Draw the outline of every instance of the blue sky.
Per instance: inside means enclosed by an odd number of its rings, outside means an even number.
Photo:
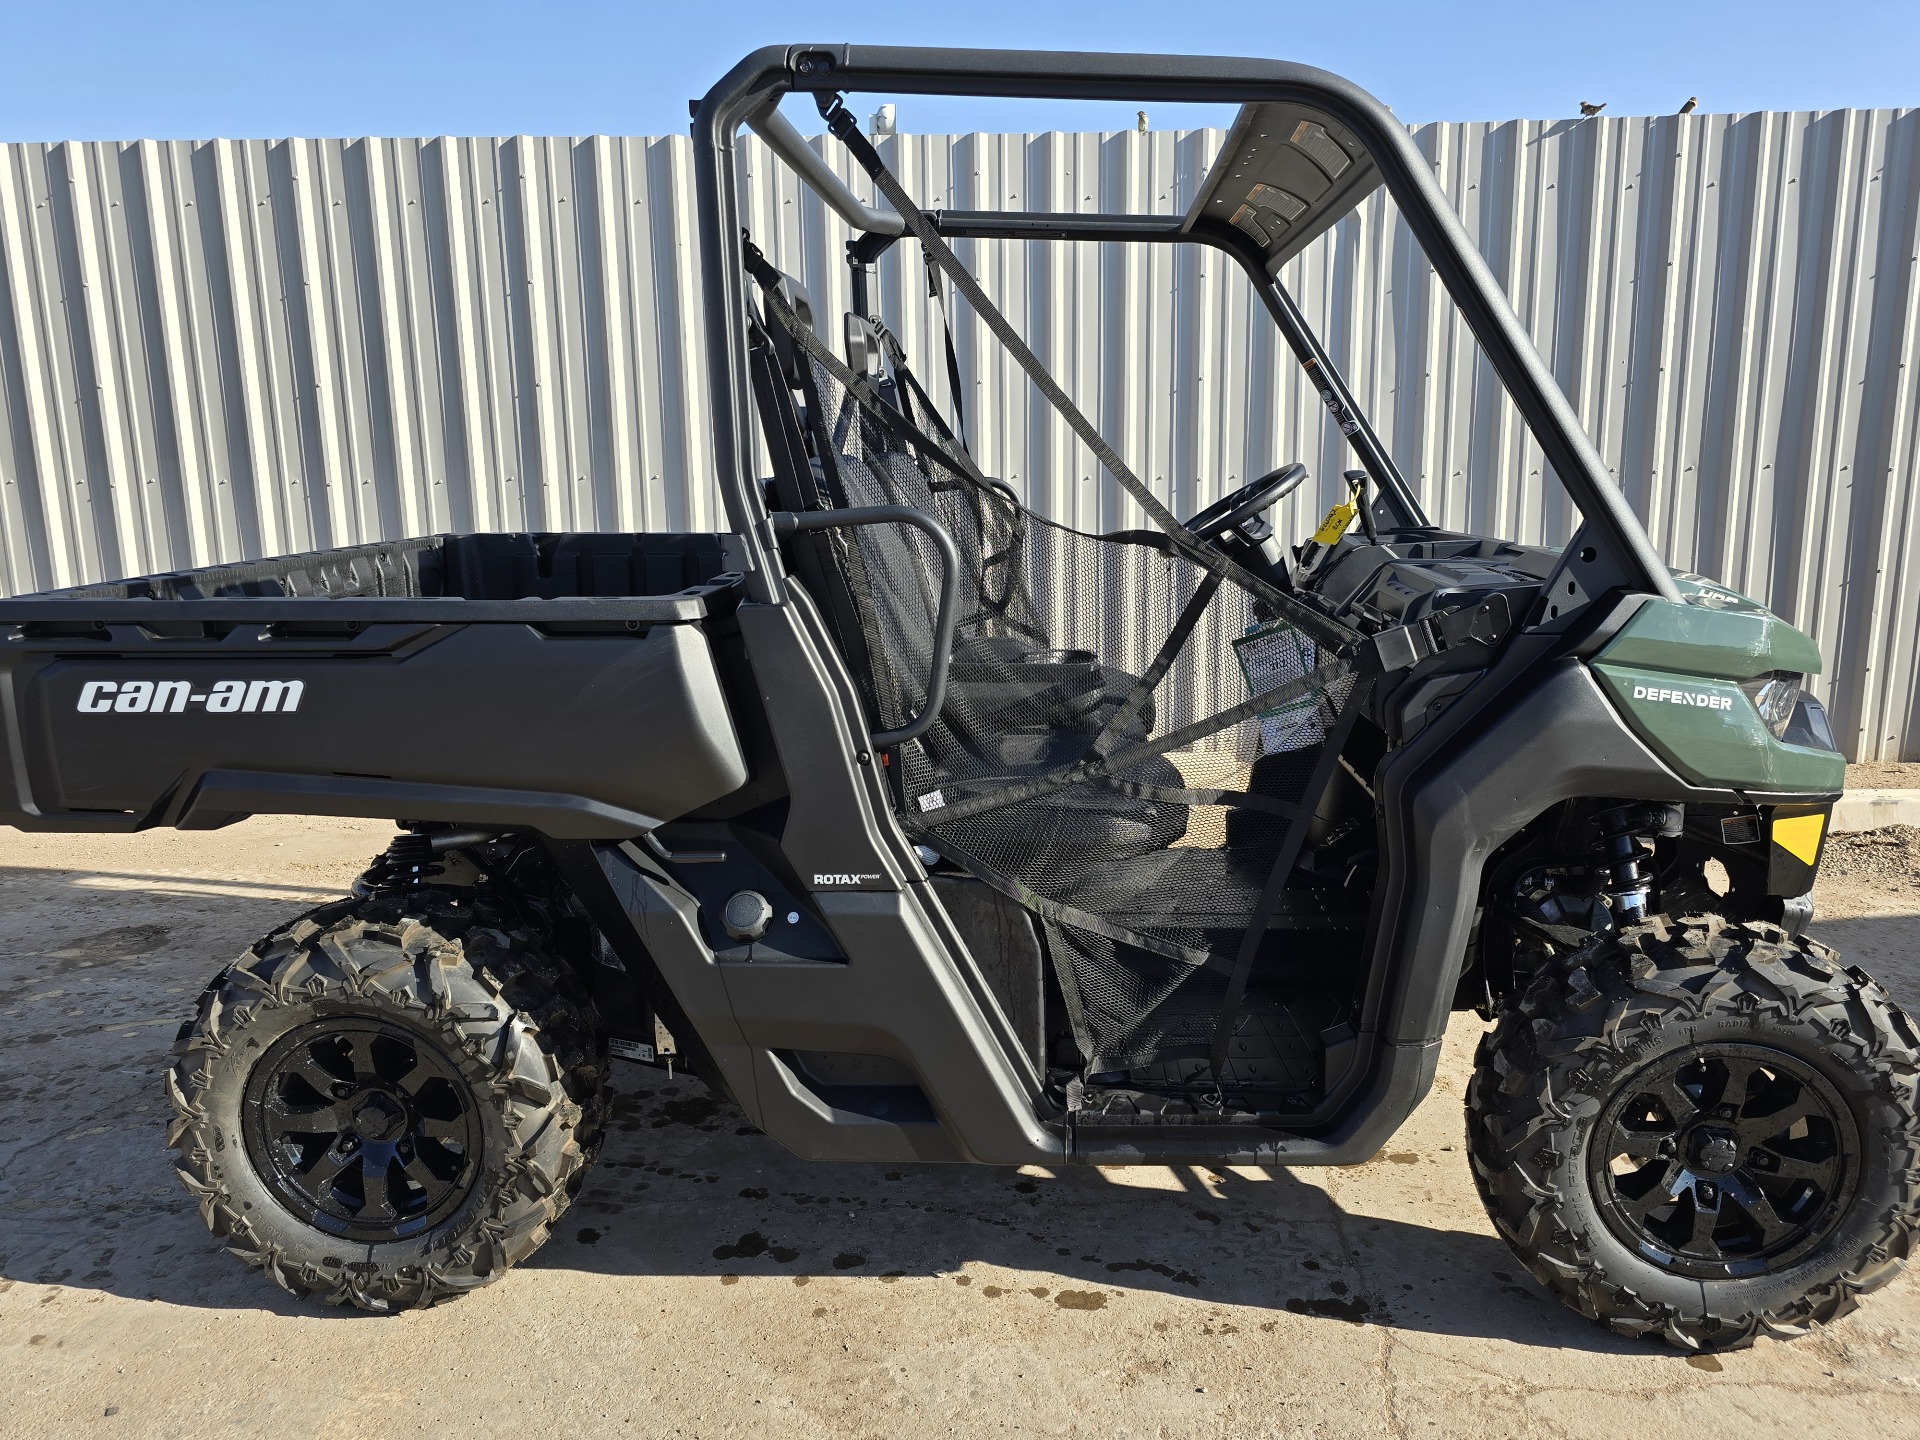
[[[1313,0],[1258,4],[1187,0],[1113,0],[1081,5],[1008,0],[827,6],[740,0],[700,5],[553,0],[536,4],[338,1],[329,4],[4,0],[5,83],[0,83],[0,140],[548,133],[658,134],[685,129],[687,101],[754,46],[808,40],[1249,54],[1301,60],[1352,75],[1409,120],[1566,117],[1582,99],[1607,102],[1609,115],[1671,112],[1693,94],[1704,111],[1920,105],[1920,0],[1836,0],[1826,4],[1668,0],[1502,0],[1450,5],[1443,0]],[[902,130],[1131,127],[1132,107],[917,99],[900,102]],[[1156,129],[1209,122],[1198,109],[1153,114]]]

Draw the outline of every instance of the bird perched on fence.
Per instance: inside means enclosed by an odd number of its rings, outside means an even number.
[[[1689,97],[1679,109],[1677,113],[1681,115],[1687,115],[1693,113],[1698,104],[1698,96]]]
[[[1137,111],[1137,128],[1140,133],[1147,133],[1149,128],[1148,121],[1148,113],[1144,110]]]
[[[1599,115],[1606,107],[1606,102],[1595,103],[1583,100],[1578,103],[1582,117],[1591,117]]]

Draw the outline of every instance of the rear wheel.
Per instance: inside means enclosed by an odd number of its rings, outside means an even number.
[[[326,906],[265,938],[213,980],[178,1040],[168,1089],[177,1115],[169,1138],[208,1227],[235,1253],[296,1295],[378,1311],[417,1308],[489,1282],[541,1245],[577,1190],[598,1145],[605,1112],[606,1045],[588,996],[530,932],[404,916],[395,902],[374,900]]]
[[[1468,1131],[1475,1176],[1491,1218],[1533,1276],[1581,1313],[1623,1334],[1656,1334],[1687,1349],[1737,1349],[1762,1333],[1791,1335],[1843,1314],[1897,1272],[1920,1222],[1920,1041],[1910,1021],[1861,970],[1842,967],[1831,950],[1770,925],[1707,917],[1656,921],[1589,944],[1537,977],[1482,1042],[1468,1097]]]

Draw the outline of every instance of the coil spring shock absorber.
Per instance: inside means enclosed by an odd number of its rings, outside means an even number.
[[[394,836],[386,850],[367,872],[366,881],[370,889],[385,892],[407,892],[422,889],[428,884],[429,878],[439,867],[432,835],[425,830],[416,828]]]
[[[1604,886],[1617,925],[1633,925],[1645,920],[1650,904],[1654,875],[1651,862],[1653,838],[1677,836],[1684,826],[1684,812],[1681,807],[1666,805],[1617,806],[1598,816],[1602,834],[1600,849],[1603,859]]]

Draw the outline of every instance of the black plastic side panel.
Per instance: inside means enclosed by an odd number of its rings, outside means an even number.
[[[736,615],[758,691],[787,780],[791,801],[782,847],[801,882],[816,890],[870,889],[893,890],[921,871],[892,820],[883,784],[878,779],[879,761],[866,743],[867,726],[843,667],[824,645],[825,629],[800,587],[790,585],[791,599],[783,605],[744,604]]]
[[[846,963],[721,963],[735,1021],[754,1049],[766,1130],[798,1153],[814,1158],[850,1158],[844,1148],[875,1122],[864,1116],[851,1125],[835,1112],[830,1130],[789,1107],[797,1083],[774,1052],[807,1049],[885,1056],[912,1071],[940,1117],[949,1154],[934,1154],[926,1138],[910,1135],[918,1159],[967,1159],[1001,1164],[1060,1158],[1060,1146],[1036,1118],[1034,1089],[1006,1063],[1006,1042],[948,954],[948,942],[930,923],[923,894],[849,892],[819,896],[827,921],[849,955]],[[802,1109],[819,1103],[803,1086]]]
[[[936,876],[929,882],[991,987],[1036,1074],[1044,1071],[1044,964],[1036,921],[1032,913],[972,876]]]
[[[721,961],[705,943],[697,903],[650,857],[631,844],[559,847],[576,893],[631,972],[657,975],[663,992],[654,997],[683,1047],[694,1050],[758,1126],[804,1159],[881,1161],[950,1160],[1000,1164],[1053,1163],[1065,1158],[1100,1163],[1354,1164],[1371,1158],[1429,1089],[1437,1061],[1439,1042],[1383,1046],[1365,1093],[1342,1123],[1314,1137],[1222,1127],[1076,1133],[1070,1150],[1053,1128],[1037,1121],[1035,1076],[1022,1077],[1001,1060],[1011,1052],[1004,1016],[972,987],[967,969],[953,960],[959,938],[922,884],[895,893],[849,892],[819,897],[828,922],[848,951],[846,961]],[[904,1124],[832,1105],[832,1088],[812,1084],[789,1063],[793,1051],[824,1051],[888,1059],[914,1078],[937,1120]]]
[[[435,822],[530,830],[557,839],[597,839],[629,837],[652,828],[650,816],[576,795],[467,785],[445,785],[346,775],[315,776],[289,773],[216,769],[205,772],[169,811],[175,828],[186,830],[218,829],[255,814],[291,814],[393,819],[402,823]],[[66,828],[97,828],[70,823]]]
[[[1075,1128],[1072,1141],[1073,1159],[1091,1164],[1170,1164],[1199,1163],[1289,1166],[1352,1165],[1370,1161],[1430,1090],[1437,1068],[1442,1043],[1437,1041],[1379,1046],[1366,1088],[1339,1123],[1311,1136],[1233,1126]]]
[[[1061,1143],[1036,1119],[1032,1085],[1006,1064],[1007,1042],[949,955],[954,937],[940,933],[944,917],[915,893],[851,892],[819,896],[828,924],[847,952],[846,961],[718,960],[703,938],[697,903],[656,863],[631,845],[595,847],[598,876],[570,878],[594,919],[628,963],[653,966],[724,1084],[755,1123],[798,1155],[816,1159],[901,1161],[970,1160],[1009,1164],[1061,1159]],[[836,1051],[896,1060],[915,1076],[940,1119],[932,1123],[896,1123],[832,1106],[780,1057],[792,1050]]]
[[[23,638],[0,647],[9,766],[0,776],[0,821],[31,829],[133,829],[158,823],[217,824],[254,810],[533,825],[559,837],[633,834],[739,789],[749,772],[705,635],[692,624],[594,634],[556,634],[509,624],[389,627],[328,639],[302,635],[263,639],[260,626],[239,626],[222,638],[160,638],[134,625],[107,627],[98,638]]]

